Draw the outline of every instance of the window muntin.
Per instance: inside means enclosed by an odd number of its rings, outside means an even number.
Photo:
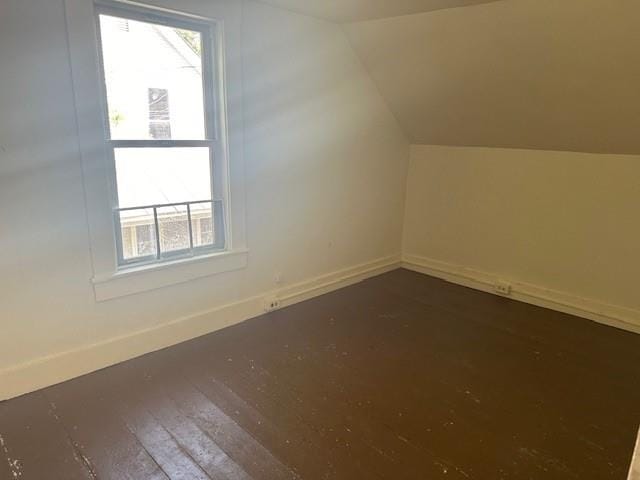
[[[190,203],[142,208],[125,208],[118,210],[118,221],[121,233],[120,238],[122,255],[125,262],[155,261],[158,256],[157,252],[160,251],[160,259],[174,258],[178,254],[205,253],[213,248],[219,248],[224,242],[224,233],[222,221],[222,201]]]
[[[165,15],[135,7],[105,6],[98,4],[99,25],[105,87],[108,128],[106,143],[113,162],[115,191],[113,201],[119,266],[135,265],[197,255],[217,250],[224,250],[226,246],[223,193],[224,181],[212,175],[221,171],[222,147],[217,139],[221,138],[215,119],[216,92],[213,65],[213,35],[212,26],[173,15]]]

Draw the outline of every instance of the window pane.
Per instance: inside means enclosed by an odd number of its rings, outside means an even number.
[[[212,198],[209,148],[128,148],[126,149],[115,149],[115,157],[119,208],[126,208],[194,201],[208,200]]]
[[[187,206],[179,206],[175,207],[158,208],[158,222],[160,234],[160,246],[162,254],[189,249],[190,245],[188,219],[187,210]]]
[[[213,227],[213,220],[212,205],[209,201],[208,203],[191,204],[191,209],[192,221],[193,227],[194,247],[200,247],[213,245],[215,237]]]
[[[121,140],[168,139],[205,139],[205,122],[202,74],[202,35],[197,32],[105,15],[100,15],[102,42],[109,120],[112,139]]]
[[[156,243],[155,226],[153,209],[139,209],[120,212],[120,223],[121,233],[122,253],[124,260],[130,260],[142,257],[156,256]]]
[[[149,134],[152,139],[171,139],[171,128],[169,108],[169,99],[168,90],[164,89],[150,88],[148,93],[149,101]]]

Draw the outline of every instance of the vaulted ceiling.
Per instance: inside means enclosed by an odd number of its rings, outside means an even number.
[[[611,153],[640,153],[640,0],[504,0],[486,4],[346,25],[345,29],[354,47],[412,142],[422,144],[503,147]]]
[[[607,153],[640,153],[640,0],[262,0],[280,7],[342,23],[350,41],[411,141],[418,144],[501,147]]]
[[[497,0],[263,0],[264,2],[293,11],[339,23],[358,21],[432,11],[440,9],[492,2]]]

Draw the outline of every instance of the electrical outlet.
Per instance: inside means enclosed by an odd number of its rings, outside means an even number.
[[[500,295],[505,296],[510,296],[512,293],[512,287],[511,283],[505,281],[499,280],[501,281],[497,281],[494,285],[494,292]]]
[[[272,312],[277,310],[281,308],[281,304],[280,299],[274,296],[268,296],[270,297],[265,297],[264,302],[264,311],[268,313],[268,312]]]

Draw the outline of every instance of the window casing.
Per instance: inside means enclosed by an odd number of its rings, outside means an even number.
[[[164,0],[117,1],[91,0],[64,0],[80,155],[81,159],[92,273],[91,282],[97,303],[243,269],[249,265],[249,252],[247,243],[243,115],[242,30],[242,2],[173,2],[180,11],[170,9]],[[204,153],[191,153],[209,158],[213,149],[212,170],[204,181],[223,212],[215,220],[224,232],[224,246],[218,249],[209,247],[197,252],[175,253],[159,260],[154,257],[145,262],[121,263],[124,247],[128,245],[129,251],[155,252],[156,240],[151,222],[140,228],[140,242],[136,236],[134,248],[131,229],[123,234],[130,237],[127,243],[119,234],[115,211],[123,205],[135,206],[145,203],[135,197],[127,199],[118,195],[118,172],[111,141],[105,80],[102,70],[98,10],[115,6],[118,12],[137,13],[149,19],[185,20],[191,29],[194,24],[207,28],[211,35],[210,54],[213,83],[212,100],[201,104],[207,108],[207,123],[209,130],[195,140],[177,128],[172,128],[171,148],[165,148],[170,142],[155,139],[157,149],[148,148],[149,123],[147,90],[139,91],[136,96],[142,103],[137,132],[142,134],[128,136],[123,122],[115,139],[127,147],[119,150],[119,159],[124,161],[129,153],[144,148],[154,153],[153,159],[163,161],[162,153],[198,150],[192,147],[202,147]],[[115,30],[126,37],[135,35],[136,27],[135,20],[116,24]],[[169,88],[169,102],[171,121],[179,116],[180,101]],[[202,228],[213,236],[215,225],[196,221],[191,227]],[[114,121],[124,121],[126,117],[115,112]],[[153,82],[148,88],[166,88],[160,83]],[[185,35],[186,40],[193,41],[192,37]]]
[[[137,6],[108,1],[97,1],[95,7],[105,122],[105,148],[108,159],[108,169],[118,269],[122,269],[195,257],[227,250],[228,243],[226,166],[224,146],[220,107],[223,103],[218,67],[215,25],[174,14]],[[172,112],[174,99],[183,112]],[[143,46],[135,57],[136,40]],[[212,225],[202,234],[202,222]],[[169,83],[169,87],[156,84]],[[155,65],[149,58],[158,60]],[[132,57],[127,64],[127,54]],[[135,123],[139,116],[143,121]]]

